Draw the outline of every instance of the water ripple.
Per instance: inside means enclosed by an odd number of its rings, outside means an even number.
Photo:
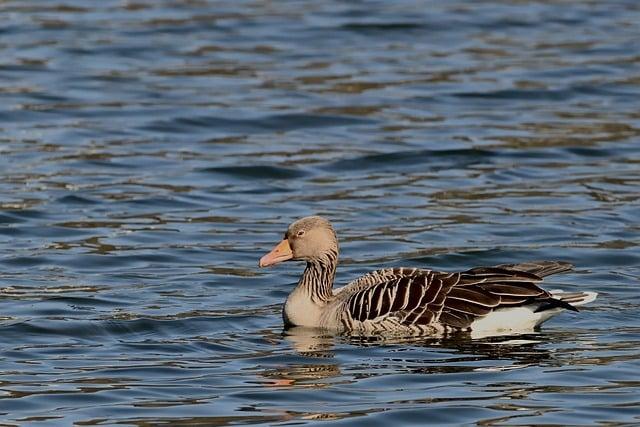
[[[177,0],[172,2],[70,1],[27,2],[1,1],[0,54],[0,326],[3,338],[0,413],[5,424],[154,425],[308,424],[327,421],[357,425],[420,424],[637,424],[640,327],[637,320],[640,253],[640,149],[638,10],[636,2],[449,2],[212,2]],[[576,314],[563,314],[535,333],[500,337],[385,340],[282,329],[281,305],[298,278],[301,265],[258,271],[256,261],[280,239],[289,221],[309,213],[330,216],[339,234],[341,247],[340,285],[377,267],[404,265],[452,270],[540,258],[562,259],[576,264],[576,271],[558,278],[552,287],[599,291],[598,301]]]

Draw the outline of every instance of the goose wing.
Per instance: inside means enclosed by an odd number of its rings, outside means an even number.
[[[522,305],[537,301],[544,302],[557,300],[536,284],[542,280],[538,275],[525,271],[514,270],[506,266],[476,268],[464,272],[450,273],[419,269],[389,269],[377,271],[364,276],[348,285],[352,291],[347,299],[345,308],[350,322],[357,321],[378,323],[388,319],[405,326],[422,325],[440,325],[463,329],[469,327],[474,320],[485,315],[498,308]],[[560,302],[551,304],[557,306],[565,306]]]

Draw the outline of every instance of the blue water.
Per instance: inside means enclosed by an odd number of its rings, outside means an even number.
[[[150,1],[0,1],[0,418],[5,425],[150,425],[329,424],[370,426],[444,424],[640,424],[640,24],[640,4],[635,1],[404,1],[388,2]],[[574,263],[577,269],[552,281],[547,288],[598,291],[599,299],[582,310],[553,318],[540,332],[516,337],[382,341],[283,331],[280,309],[303,268],[296,263],[259,271],[256,261],[280,239],[290,221],[309,214],[323,214],[333,221],[341,243],[340,284],[378,267],[417,266],[448,270],[536,259],[558,259]]]

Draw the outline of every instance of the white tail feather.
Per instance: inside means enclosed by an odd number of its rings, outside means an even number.
[[[534,311],[539,307],[540,304],[500,309],[494,311],[472,323],[471,328],[471,336],[474,338],[514,333],[520,333],[530,331],[559,313],[566,310],[562,308],[555,308],[538,312]],[[575,306],[580,306],[596,300],[597,293],[588,291],[580,292],[566,292],[559,290],[555,290],[550,292],[554,297]]]
[[[566,302],[574,306],[579,306],[584,305],[593,301],[596,299],[598,294],[595,292],[588,291],[578,292],[567,292],[560,290],[552,290],[550,292],[554,298],[556,298]]]

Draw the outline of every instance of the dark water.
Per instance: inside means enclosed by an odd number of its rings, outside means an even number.
[[[509,424],[640,424],[640,5],[637,1],[332,2],[85,0],[15,1],[0,1],[0,416],[6,425],[148,425],[309,424],[322,421],[340,425]],[[416,266],[451,269],[534,259],[560,259],[576,263],[576,272],[560,277],[550,288],[598,290],[600,298],[578,314],[557,316],[538,334],[477,340],[374,342],[296,332],[283,335],[279,307],[303,268],[297,265],[258,271],[256,261],[278,241],[289,221],[313,212],[331,217],[342,239],[341,283],[380,266]]]

